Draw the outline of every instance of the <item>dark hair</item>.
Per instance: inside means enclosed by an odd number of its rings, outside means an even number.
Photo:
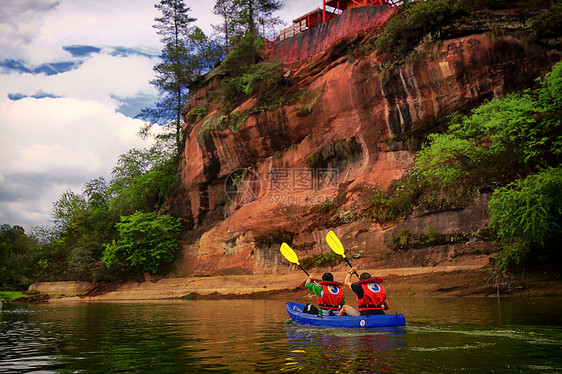
[[[333,282],[334,280],[334,278],[332,274],[330,273],[324,273],[322,277],[322,280],[325,281],[329,281]]]
[[[365,272],[363,273],[362,273],[359,279],[360,279],[360,281],[366,280],[372,278],[370,274],[370,273]]]

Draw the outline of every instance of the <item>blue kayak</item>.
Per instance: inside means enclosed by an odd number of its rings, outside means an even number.
[[[366,328],[392,326],[405,326],[405,315],[399,314],[360,316],[322,316],[314,314],[303,313],[302,311],[305,305],[294,302],[288,302],[286,308],[288,313],[292,320],[296,323],[313,325],[326,327],[345,328]]]

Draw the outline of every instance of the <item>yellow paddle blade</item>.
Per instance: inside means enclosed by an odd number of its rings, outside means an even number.
[[[326,236],[326,240],[331,249],[337,254],[342,256],[344,258],[346,257],[343,245],[339,239],[333,231],[329,231],[327,235]]]
[[[297,265],[300,265],[297,255],[287,243],[283,242],[280,249],[283,255],[288,261]]]

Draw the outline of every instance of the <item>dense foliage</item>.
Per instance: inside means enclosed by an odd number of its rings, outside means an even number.
[[[0,228],[0,287],[4,289],[7,288],[18,287],[25,288],[31,283],[34,269],[36,265],[37,259],[34,251],[37,246],[36,240],[32,237],[27,236],[23,228],[19,226],[12,226],[4,224]]]
[[[259,31],[264,32],[281,23],[280,18],[272,16],[274,12],[280,9],[283,5],[282,1],[274,0],[216,0],[213,11],[220,19],[220,23],[214,26],[215,30],[222,36],[224,52],[228,54],[232,48],[237,46],[243,38],[249,35],[259,36]],[[255,53],[255,50],[249,50],[250,53]]]
[[[550,168],[514,182],[495,191],[489,205],[492,215],[491,226],[497,233],[498,238],[504,245],[506,250],[501,259],[501,264],[505,267],[519,263],[522,259],[534,263],[543,263],[554,260],[556,264],[561,258],[559,238],[562,232],[562,167]]]
[[[131,272],[140,274],[146,272],[156,273],[161,265],[172,262],[179,247],[179,237],[182,228],[179,220],[169,216],[152,213],[137,212],[129,216],[122,217],[120,223],[115,225],[119,233],[119,238],[106,245],[102,260],[106,267],[114,271],[130,273]]]
[[[121,215],[128,215],[136,211],[160,211],[166,207],[167,200],[174,195],[177,187],[177,161],[170,155],[160,149],[154,147],[144,150],[132,149],[119,157],[117,165],[113,170],[113,179],[112,184],[108,192],[112,197],[110,207]]]

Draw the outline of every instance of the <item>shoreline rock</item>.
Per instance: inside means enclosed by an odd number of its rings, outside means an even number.
[[[299,298],[312,296],[304,286],[307,277],[300,270],[289,273],[266,275],[235,275],[179,278],[164,278],[156,281],[130,282],[122,284],[111,284],[104,288],[94,284],[89,284],[89,292],[85,292],[83,287],[77,288],[76,282],[46,282],[36,283],[29,287],[39,291],[43,295],[49,295],[48,302],[76,301],[87,302],[140,301],[182,299],[251,298]],[[384,284],[389,295],[395,297],[485,297],[497,295],[497,290],[489,285],[486,280],[489,270],[481,265],[465,265],[463,266],[442,266],[427,268],[407,268],[381,269],[370,273],[384,277]],[[562,282],[555,276],[543,273],[528,273],[523,277],[517,277],[518,286],[513,293],[499,295],[509,297],[519,296],[538,297],[562,297]],[[336,280],[343,280],[347,272],[338,271],[332,272]],[[346,289],[344,293],[347,298],[353,298],[351,291]],[[320,277],[322,273],[311,273],[312,276]]]

